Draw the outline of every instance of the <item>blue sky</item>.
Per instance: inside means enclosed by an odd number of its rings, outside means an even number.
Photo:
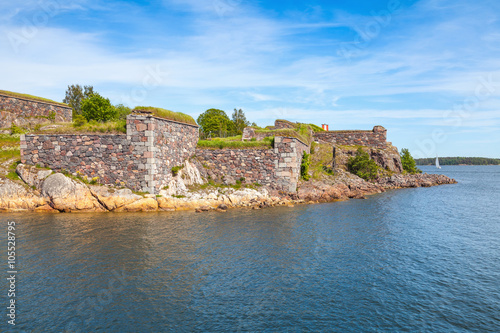
[[[62,101],[67,85],[74,84],[91,85],[115,104],[122,103],[129,106],[152,105],[190,114],[195,118],[208,108],[220,108],[230,114],[234,108],[243,108],[249,120],[263,126],[272,124],[275,118],[330,125],[330,129],[369,129],[380,124],[388,128],[388,139],[399,148],[408,147],[415,157],[450,156],[473,156],[500,157],[500,2],[496,0],[437,0],[343,1],[165,0],[161,1],[27,0],[19,3],[3,1],[0,5],[0,89],[27,93]]]

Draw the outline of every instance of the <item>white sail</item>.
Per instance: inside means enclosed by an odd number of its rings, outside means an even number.
[[[436,167],[437,169],[441,169],[438,158],[438,156],[436,156],[436,162],[435,160]]]

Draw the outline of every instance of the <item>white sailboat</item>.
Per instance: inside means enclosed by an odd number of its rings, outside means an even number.
[[[441,169],[441,165],[440,167],[438,156],[436,154],[436,159],[435,164],[437,169]]]

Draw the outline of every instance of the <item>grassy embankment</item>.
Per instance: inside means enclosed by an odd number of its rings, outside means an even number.
[[[59,105],[68,107],[68,105],[64,103],[54,101],[49,99],[31,95],[27,94],[12,92],[10,91],[0,90],[0,94],[21,98],[28,99],[36,101],[45,102]]]
[[[242,134],[237,136],[230,137],[224,138],[215,138],[208,140],[199,140],[197,146],[198,148],[213,149],[222,149],[226,148],[239,149],[269,149],[273,147],[273,137],[268,137],[261,141],[242,141]]]

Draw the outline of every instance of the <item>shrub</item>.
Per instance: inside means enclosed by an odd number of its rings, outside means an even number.
[[[401,160],[403,168],[403,170],[411,174],[419,173],[423,172],[421,170],[416,167],[416,163],[412,156],[411,155],[408,149],[404,148],[401,151]]]
[[[378,167],[376,163],[371,159],[368,153],[364,151],[360,146],[356,153],[356,157],[351,157],[347,164],[348,170],[352,173],[366,180],[370,180],[376,178],[378,171]]]
[[[127,115],[131,113],[131,109],[129,107],[122,105],[124,104],[119,104],[114,106],[115,112],[115,119],[118,120],[126,120]]]
[[[53,112],[50,112],[48,117],[46,118],[53,122],[55,121],[56,117],[56,112],[52,111]]]
[[[172,174],[174,177],[177,176],[177,175],[182,168],[183,170],[184,166],[182,165],[180,166],[176,166],[172,167],[171,172],[172,170]]]
[[[73,120],[73,126],[76,127],[80,127],[84,125],[87,121],[83,115],[76,115]]]
[[[94,120],[98,121],[103,122],[113,119],[116,115],[116,110],[110,103],[109,99],[103,97],[96,93],[87,98],[83,100],[81,104],[82,110],[82,114],[87,121]]]
[[[303,154],[301,165],[301,178],[307,181],[308,180],[310,179],[310,175],[308,174],[309,170],[310,160],[310,154],[309,154],[305,152]]]
[[[11,134],[21,134],[25,133],[24,129],[12,123],[10,130],[11,130]]]

